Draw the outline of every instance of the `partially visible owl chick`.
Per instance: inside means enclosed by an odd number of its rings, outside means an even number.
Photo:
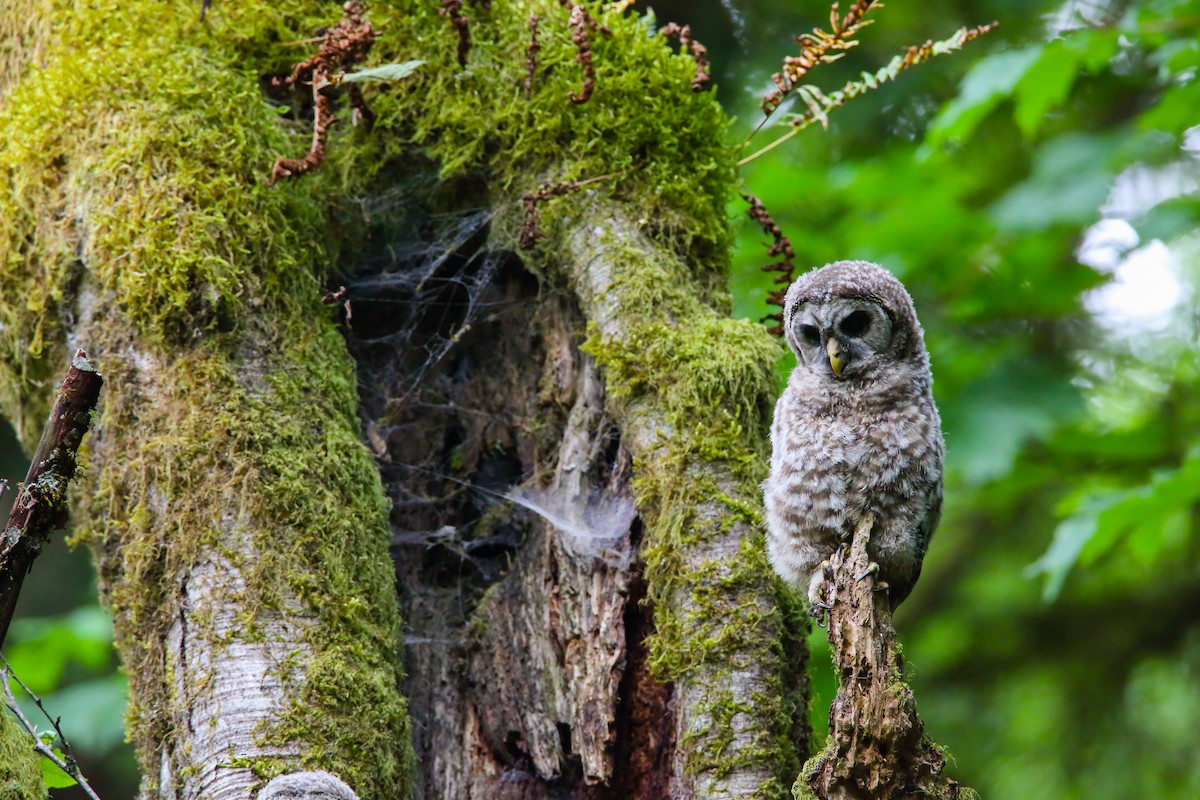
[[[909,595],[919,575],[927,546],[941,514],[943,442],[939,416],[933,401],[928,357],[912,301],[902,284],[882,267],[868,262],[841,261],[803,275],[788,289],[783,319],[786,338],[798,362],[776,407],[771,431],[772,451],[770,475],[763,485],[766,510],[768,555],[775,570],[785,581],[808,593],[811,613],[829,607],[823,594],[824,562],[849,538],[866,513],[874,516],[867,554],[879,567],[878,579],[887,583],[892,610]]]

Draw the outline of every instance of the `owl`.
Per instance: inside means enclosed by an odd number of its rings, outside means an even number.
[[[824,597],[825,562],[851,535],[865,514],[874,516],[867,554],[878,567],[877,586],[886,583],[892,610],[908,596],[920,573],[924,554],[941,514],[943,445],[939,416],[932,397],[929,362],[913,303],[903,285],[882,267],[865,261],[839,261],[799,277],[787,291],[783,320],[786,339],[798,362],[775,408],[771,435],[772,451],[769,476],[763,485],[766,512],[768,557],[775,570],[786,582],[807,593],[812,614],[829,607]]]

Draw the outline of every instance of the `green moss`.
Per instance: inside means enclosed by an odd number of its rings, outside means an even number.
[[[97,547],[107,603],[118,619],[118,645],[131,680],[129,731],[145,760],[171,738],[175,665],[163,656],[162,642],[178,611],[181,576],[214,551],[243,573],[246,587],[229,593],[249,642],[267,635],[263,620],[296,603],[317,622],[295,663],[280,665],[280,677],[300,681],[292,707],[258,732],[262,743],[301,743],[300,758],[273,762],[275,771],[310,765],[336,771],[365,798],[391,797],[407,780],[409,735],[405,705],[397,690],[399,622],[387,544],[386,506],[375,465],[359,439],[354,370],[319,298],[327,251],[320,179],[269,188],[262,183],[277,155],[304,152],[303,134],[290,136],[259,90],[259,71],[284,71],[297,52],[278,43],[308,37],[317,21],[337,18],[337,6],[317,3],[241,4],[223,8],[219,25],[197,26],[191,4],[102,2],[58,7],[44,67],[30,67],[0,106],[0,228],[0,400],[28,441],[44,419],[45,388],[60,367],[64,336],[81,285],[101,297],[82,329],[91,332],[108,381],[100,423],[105,451],[86,499],[82,537]],[[192,636],[212,633],[211,611],[195,609]],[[225,543],[230,526],[247,532],[244,547]],[[239,498],[234,519],[221,517],[231,495]],[[143,772],[152,781],[159,764],[143,762]],[[153,362],[148,373],[134,368],[138,360]],[[138,383],[156,375],[154,388]]]
[[[105,462],[96,487],[103,523],[83,533],[104,553],[116,554],[101,564],[112,612],[123,620],[117,635],[134,696],[129,731],[144,750],[173,735],[169,719],[152,712],[162,692],[175,685],[171,665],[145,632],[164,629],[179,588],[177,578],[214,548],[246,578],[244,590],[229,590],[225,602],[242,610],[240,639],[254,642],[266,635],[262,622],[298,599],[317,621],[306,649],[278,667],[278,678],[301,681],[291,689],[294,703],[282,718],[258,731],[262,744],[308,743],[298,764],[336,771],[364,797],[386,797],[403,781],[409,734],[404,704],[396,690],[399,674],[395,656],[399,630],[387,543],[386,506],[371,458],[359,441],[354,413],[354,375],[342,355],[340,337],[318,318],[289,330],[289,338],[264,361],[264,385],[248,387],[239,382],[244,364],[232,365],[223,345],[233,345],[233,335],[219,336],[168,371],[155,409],[112,402],[103,423],[116,431],[131,431],[127,457]],[[242,505],[234,525],[244,526],[250,538],[244,549],[222,549],[218,543],[229,524],[212,518],[212,492],[236,494]],[[257,758],[256,773],[283,772],[296,761]],[[213,623],[199,610],[190,617],[194,635],[203,636]],[[147,440],[133,441],[134,431],[156,433]],[[360,759],[364,745],[374,754],[368,763]],[[117,366],[109,381],[124,377]],[[135,506],[118,498],[141,498]]]
[[[796,598],[773,579],[759,534],[746,537],[735,560],[727,563],[691,565],[688,548],[714,534],[760,523],[759,485],[766,472],[765,430],[774,391],[773,365],[781,350],[757,324],[729,319],[725,283],[730,235],[724,212],[735,174],[732,151],[723,135],[728,122],[711,93],[691,93],[694,62],[673,54],[645,19],[596,12],[614,38],[591,35],[597,74],[595,95],[585,104],[573,106],[565,99],[583,80],[566,23],[568,13],[552,0],[519,4],[494,4],[491,12],[471,14],[473,47],[466,70],[457,68],[455,32],[432,4],[400,4],[394,16],[377,16],[385,33],[378,50],[382,60],[425,59],[428,63],[373,106],[393,138],[375,137],[379,169],[416,148],[438,163],[445,179],[476,178],[487,182],[500,203],[516,207],[515,196],[545,183],[620,173],[608,181],[538,205],[547,243],[526,261],[552,284],[570,284],[557,253],[579,247],[556,236],[595,221],[592,244],[614,268],[606,294],[618,297],[623,330],[612,339],[591,328],[585,348],[604,369],[609,396],[634,418],[643,403],[666,421],[659,448],[636,463],[635,493],[647,527],[643,550],[657,630],[650,644],[653,669],[661,680],[704,677],[711,689],[712,730],[687,739],[691,768],[718,775],[748,763],[770,763],[779,780],[762,790],[764,796],[783,794],[800,764],[795,742],[804,738],[803,635],[808,628]],[[792,674],[774,673],[752,713],[761,723],[760,746],[731,753],[723,746],[733,716],[723,713],[720,686],[732,668],[749,663],[778,663]],[[663,252],[648,252],[644,242],[624,242],[602,223],[606,203],[616,203]],[[531,97],[523,97],[530,11],[541,17],[539,65]],[[519,211],[503,216],[492,240],[515,242]],[[697,514],[714,497],[723,498],[724,514]]]
[[[590,36],[596,73],[595,92],[589,101],[575,106],[566,97],[584,81],[568,24],[569,11],[553,0],[522,3],[494,3],[490,12],[475,10],[470,14],[473,45],[466,70],[457,66],[457,34],[434,2],[404,2],[370,12],[382,33],[374,55],[380,62],[424,58],[426,65],[372,101],[379,118],[369,151],[347,156],[355,161],[345,172],[388,168],[394,157],[410,164],[414,148],[436,161],[444,178],[482,177],[496,195],[514,201],[517,194],[535,189],[539,182],[569,181],[620,173],[605,184],[619,197],[635,201],[644,213],[647,227],[714,263],[723,261],[730,235],[724,222],[724,200],[733,180],[733,157],[722,135],[728,121],[711,94],[690,92],[695,66],[689,57],[676,57],[646,19],[600,11],[602,3],[589,3],[592,13],[614,33],[611,38],[595,32]],[[530,13],[540,16],[539,53],[532,94],[524,94]],[[546,215],[553,215],[558,201],[543,203]]]
[[[44,800],[48,793],[42,778],[40,766],[41,757],[33,751],[33,741],[7,710],[0,708],[0,800]]]
[[[758,791],[762,797],[782,797],[800,765],[799,743],[806,741],[803,637],[809,628],[798,597],[776,581],[765,555],[759,486],[767,471],[766,430],[774,387],[772,367],[780,348],[758,325],[725,317],[722,308],[710,304],[677,255],[656,258],[644,250],[612,241],[601,244],[607,262],[621,267],[607,288],[619,297],[623,324],[616,336],[604,337],[593,327],[585,347],[605,370],[609,396],[626,407],[626,417],[636,417],[641,407],[651,407],[662,424],[657,447],[636,461],[635,493],[647,527],[643,550],[657,631],[650,643],[651,665],[659,679],[701,681],[706,699],[696,713],[709,724],[684,738],[691,768],[717,777],[748,766],[767,766],[776,777]],[[746,531],[735,556],[697,561],[691,553],[708,538],[734,530]],[[775,665],[760,672],[768,684],[751,699],[734,699],[728,689],[733,671],[757,671],[763,665]],[[756,744],[729,748],[735,728],[756,731]]]
[[[87,538],[97,545],[127,669],[132,676],[131,732],[144,755],[171,733],[161,637],[173,619],[177,576],[215,544],[214,494],[238,490],[254,556],[223,554],[252,576],[242,599],[246,637],[263,636],[258,617],[299,596],[322,622],[296,706],[277,724],[262,730],[264,742],[295,740],[314,744],[300,761],[339,771],[365,798],[388,795],[387,781],[403,773],[408,738],[403,703],[395,696],[397,622],[386,553],[386,519],[374,465],[358,441],[353,378],[343,347],[316,302],[323,265],[337,256],[326,243],[324,196],[338,199],[399,178],[419,159],[436,161],[444,180],[486,185],[496,203],[518,213],[500,216],[495,245],[515,242],[519,209],[516,197],[540,184],[617,174],[597,187],[636,213],[638,229],[664,248],[664,259],[631,246],[612,279],[629,325],[617,341],[593,333],[587,347],[605,368],[610,396],[632,409],[650,402],[668,413],[660,451],[638,463],[637,495],[648,525],[645,554],[658,631],[652,645],[653,664],[664,680],[702,673],[717,684],[737,664],[770,658],[786,668],[803,655],[797,600],[774,583],[757,535],[747,537],[732,563],[689,565],[688,545],[757,521],[757,486],[765,468],[765,428],[778,349],[757,325],[728,319],[724,284],[729,234],[724,203],[732,189],[735,163],[723,133],[728,122],[711,93],[692,94],[691,59],[674,55],[647,21],[591,7],[614,36],[592,33],[596,93],[582,106],[565,99],[583,83],[564,9],[554,0],[498,4],[471,12],[473,45],[466,70],[456,66],[456,33],[432,2],[400,2],[369,14],[381,32],[371,60],[428,62],[388,91],[367,91],[379,119],[372,136],[338,125],[319,175],[268,189],[261,184],[277,155],[299,155],[307,148],[305,124],[284,123],[261,98],[258,77],[283,72],[304,50],[286,46],[338,18],[338,3],[219,3],[198,25],[193,3],[96,0],[85,6],[61,1],[44,68],[31,68],[0,105],[0,402],[28,440],[44,418],[45,387],[60,361],[66,323],[82,280],[90,291],[103,293],[106,343],[165,359],[161,408],[138,403],[137,372],[111,359],[103,426],[109,455],[95,479]],[[771,762],[777,775],[795,774],[799,689],[778,676],[755,700],[761,747],[730,756],[720,745],[732,717],[714,686],[711,734],[689,742],[701,756],[695,766],[721,775],[739,760]],[[524,97],[529,12],[541,16],[541,49],[531,97]],[[538,206],[549,231],[585,206],[582,190]],[[528,258],[551,283],[563,283],[551,244]],[[714,496],[722,513],[696,514]],[[265,778],[279,764],[254,761]]]

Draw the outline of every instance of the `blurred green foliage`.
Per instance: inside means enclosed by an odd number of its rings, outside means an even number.
[[[88,551],[81,548],[71,550],[61,534],[52,537],[25,582],[3,650],[15,674],[41,699],[48,714],[61,718],[61,726],[84,775],[101,797],[131,797],[136,793],[137,775],[131,747],[124,740],[123,724],[127,690],[126,680],[117,670],[111,621],[99,605]],[[0,476],[9,480],[10,490],[0,497],[0,519],[7,519],[17,482],[23,478],[29,465],[10,428],[0,420]],[[43,776],[54,798],[82,798],[86,796],[73,780],[46,759],[39,759]],[[27,718],[46,736],[54,736],[52,724],[14,682],[12,688]]]
[[[1200,1],[955,3],[887,4],[845,59],[810,72],[811,82],[827,90],[885,62],[900,46],[945,37],[958,27],[998,20],[1001,28],[955,55],[925,64],[831,115],[828,131],[815,128],[745,167],[742,177],[794,243],[799,271],[844,257],[879,261],[906,281],[926,329],[947,442],[947,509],[918,588],[897,616],[920,708],[932,735],[954,755],[954,775],[992,798],[1200,798],[1200,514],[1200,413],[1195,284],[1200,270]],[[724,74],[721,94],[747,132],[762,117],[756,103],[789,46],[775,46],[782,18],[793,35],[827,23],[827,3],[704,3],[717,16],[732,7],[742,14],[739,64]],[[764,235],[748,220],[741,228],[732,283],[737,315],[755,318],[767,313]],[[821,728],[835,685],[820,632],[814,637],[817,695],[812,721]],[[663,21],[687,14],[684,4],[653,3]],[[767,128],[748,152],[779,134]],[[732,202],[730,215],[744,216],[745,204]]]

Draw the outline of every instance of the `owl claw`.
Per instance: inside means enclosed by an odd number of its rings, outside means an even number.
[[[879,565],[875,562],[870,562],[867,568],[860,574],[856,577],[856,581],[861,582],[869,576],[877,574],[879,571]]]

